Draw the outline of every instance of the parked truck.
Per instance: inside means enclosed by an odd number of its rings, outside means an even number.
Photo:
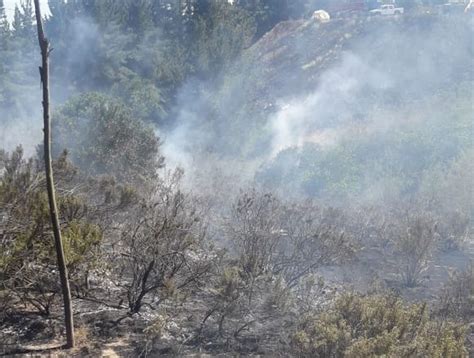
[[[400,15],[404,13],[404,8],[400,7],[395,7],[394,5],[388,4],[386,5],[382,5],[380,8],[371,10],[370,13],[373,15],[382,15],[387,16]]]

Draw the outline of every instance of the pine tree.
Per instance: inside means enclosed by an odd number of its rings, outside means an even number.
[[[22,33],[22,37],[30,43],[33,44],[35,40],[34,23],[34,9],[31,0],[21,0],[21,13]]]
[[[48,32],[55,41],[53,42],[58,43],[58,38],[65,35],[67,27],[67,24],[69,17],[67,16],[68,6],[65,0],[48,0],[48,5],[50,10],[51,16],[47,20],[45,24]]]
[[[9,54],[9,49],[10,31],[9,24],[7,20],[5,8],[3,0],[0,0],[0,52],[2,55],[0,59],[0,104],[2,104],[6,97],[5,88],[6,77],[7,75],[6,64],[8,60]]]
[[[6,12],[4,4],[4,0],[0,0],[0,49],[2,52],[6,51],[10,36],[10,27],[6,14]]]
[[[3,68],[2,80],[3,84],[0,84],[4,92],[4,101],[2,105],[9,108],[13,116],[25,106],[29,99],[27,94],[29,90],[37,86],[34,80],[37,70],[36,61],[37,57],[33,50],[35,41],[34,24],[33,15],[34,13],[31,0],[21,1],[20,6],[16,5],[12,24],[8,36],[8,40],[5,45],[7,49],[1,52],[0,58]]]
[[[12,24],[13,35],[16,37],[21,37],[22,31],[22,16],[19,8],[18,5],[15,5],[14,16]]]
[[[5,28],[9,29],[8,20],[7,22],[6,12],[4,4],[4,0],[0,0],[0,31],[4,30]]]
[[[22,1],[21,2],[21,9],[22,19],[24,27],[29,26],[33,27],[34,17],[34,11],[33,6],[31,0],[24,0]]]

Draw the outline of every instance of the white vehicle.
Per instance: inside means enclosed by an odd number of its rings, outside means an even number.
[[[371,14],[376,15],[382,15],[386,16],[395,15],[400,15],[404,13],[404,8],[400,7],[396,7],[393,5],[382,5],[380,8],[376,9],[370,11]]]

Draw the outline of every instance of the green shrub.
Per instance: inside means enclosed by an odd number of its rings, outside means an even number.
[[[50,215],[44,175],[33,160],[23,160],[23,152],[19,149],[10,155],[5,155],[4,160],[5,171],[0,179],[0,291],[5,290],[9,297],[17,298],[32,305],[41,313],[46,315],[50,313],[50,308],[59,289],[56,268],[56,254],[50,221]],[[97,262],[98,249],[103,237],[102,231],[93,221],[94,215],[82,198],[67,191],[58,190],[58,204],[66,258],[72,285],[80,286],[84,281],[84,277]]]
[[[449,323],[440,323],[430,319],[426,304],[404,305],[400,298],[389,296],[361,296],[353,294],[345,294],[337,299],[333,307],[327,311],[313,317],[306,317],[301,323],[298,330],[293,334],[291,341],[292,353],[299,357],[440,357],[465,357],[467,353],[464,343],[465,337],[465,327]]]
[[[156,171],[163,164],[163,159],[158,152],[160,143],[152,128],[143,123],[141,119],[134,117],[131,111],[119,100],[96,93],[89,93],[74,98],[65,104],[55,115],[55,121],[52,128],[55,139],[53,150],[56,155],[65,149],[69,151],[71,160],[85,173],[95,175],[107,174],[115,176],[120,182],[142,182],[145,178],[155,177]]]

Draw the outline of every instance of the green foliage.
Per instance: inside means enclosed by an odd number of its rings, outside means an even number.
[[[49,4],[52,15],[45,20],[46,32],[54,48],[51,57],[52,94],[55,100],[63,101],[72,95],[99,89],[119,97],[138,118],[161,123],[169,118],[167,114],[174,104],[177,92],[186,81],[195,76],[215,77],[221,68],[232,62],[254,41],[256,28],[254,17],[243,6],[233,6],[221,1],[155,1],[149,0],[131,1],[127,0],[109,1],[72,1],[52,0]],[[36,45],[32,0],[25,0],[15,11],[14,20],[11,27],[5,19],[5,11],[0,9],[0,49],[2,56],[0,63],[0,103],[11,117],[30,116],[24,109],[34,108],[33,104],[38,79],[37,66],[40,57]]]
[[[5,248],[2,252],[2,269],[6,269],[17,260],[23,260],[53,264],[55,260],[53,241],[51,237],[48,199],[43,186],[44,182],[43,172],[36,172],[33,166],[33,161],[23,161],[20,148],[6,159],[6,173],[1,177],[0,186],[0,201],[9,219],[6,223],[3,243],[10,245],[10,249]],[[66,213],[64,229],[66,253],[68,263],[71,267],[85,260],[86,253],[101,241],[102,235],[98,227],[83,220],[82,210],[87,211],[87,207],[83,205],[77,196],[59,196],[58,205],[62,212]],[[30,218],[26,222],[21,218]],[[23,264],[17,261],[16,264]]]
[[[464,357],[467,353],[464,343],[465,335],[464,327],[449,323],[440,324],[430,319],[426,304],[404,305],[400,299],[389,296],[360,296],[352,294],[345,294],[339,297],[332,308],[314,317],[309,317],[303,320],[298,331],[293,334],[292,341],[293,352],[300,357],[380,357],[384,356],[397,357]]]
[[[278,22],[286,20],[292,15],[299,16],[290,10],[297,9],[301,5],[301,1],[294,1],[290,2],[283,0],[259,0],[255,1],[241,0],[237,3],[248,11],[254,17],[257,27],[256,33],[259,37],[272,29]]]
[[[128,108],[130,108],[133,115],[137,118],[158,118],[164,115],[163,102],[163,97],[159,89],[149,81],[137,77],[131,80],[124,80],[117,83],[112,87],[112,92],[120,98],[124,98],[124,101]]]
[[[254,37],[255,31],[255,25],[249,13],[241,9],[222,2],[216,2],[211,5],[206,17],[199,17],[194,21],[193,30],[196,63],[198,71],[206,74],[218,72],[219,68],[230,63],[236,59],[243,49],[249,46]]]
[[[1,288],[30,303],[44,314],[49,314],[54,297],[58,291],[57,278],[54,272],[56,265],[56,253],[52,236],[48,198],[46,192],[44,173],[37,169],[38,162],[24,160],[21,148],[9,155],[4,153],[2,160],[5,170],[0,179],[0,240],[0,268]],[[65,253],[72,282],[82,281],[82,276],[95,266],[103,236],[102,230],[92,222],[92,218],[87,215],[89,209],[80,198],[72,194],[59,195],[58,200]]]
[[[81,221],[74,221],[69,222],[63,233],[64,249],[67,265],[72,267],[76,267],[83,263],[87,262],[87,264],[92,266],[93,263],[90,256],[94,257],[93,249],[98,247],[102,240],[102,233],[98,226],[93,224],[80,222]]]
[[[27,0],[22,2],[20,7],[15,7],[14,19],[11,26],[6,19],[6,15],[3,3],[0,3],[0,51],[1,55],[0,62],[0,103],[1,109],[7,112],[11,111],[12,117],[18,116],[25,112],[25,107],[28,107],[31,100],[30,94],[33,88],[33,84],[37,77],[37,61],[39,58],[39,54],[34,52],[34,46],[36,43],[35,29],[33,19],[33,9],[31,0]],[[10,121],[10,116],[2,115],[4,121]]]
[[[133,117],[131,112],[119,101],[103,95],[92,93],[77,97],[71,100],[56,113],[53,129],[55,140],[53,150],[56,155],[65,149],[69,151],[72,161],[87,173],[94,175],[107,174],[116,176],[119,180],[132,182],[141,181],[154,177],[162,164],[162,158],[159,153],[159,141],[152,129],[141,121]]]

